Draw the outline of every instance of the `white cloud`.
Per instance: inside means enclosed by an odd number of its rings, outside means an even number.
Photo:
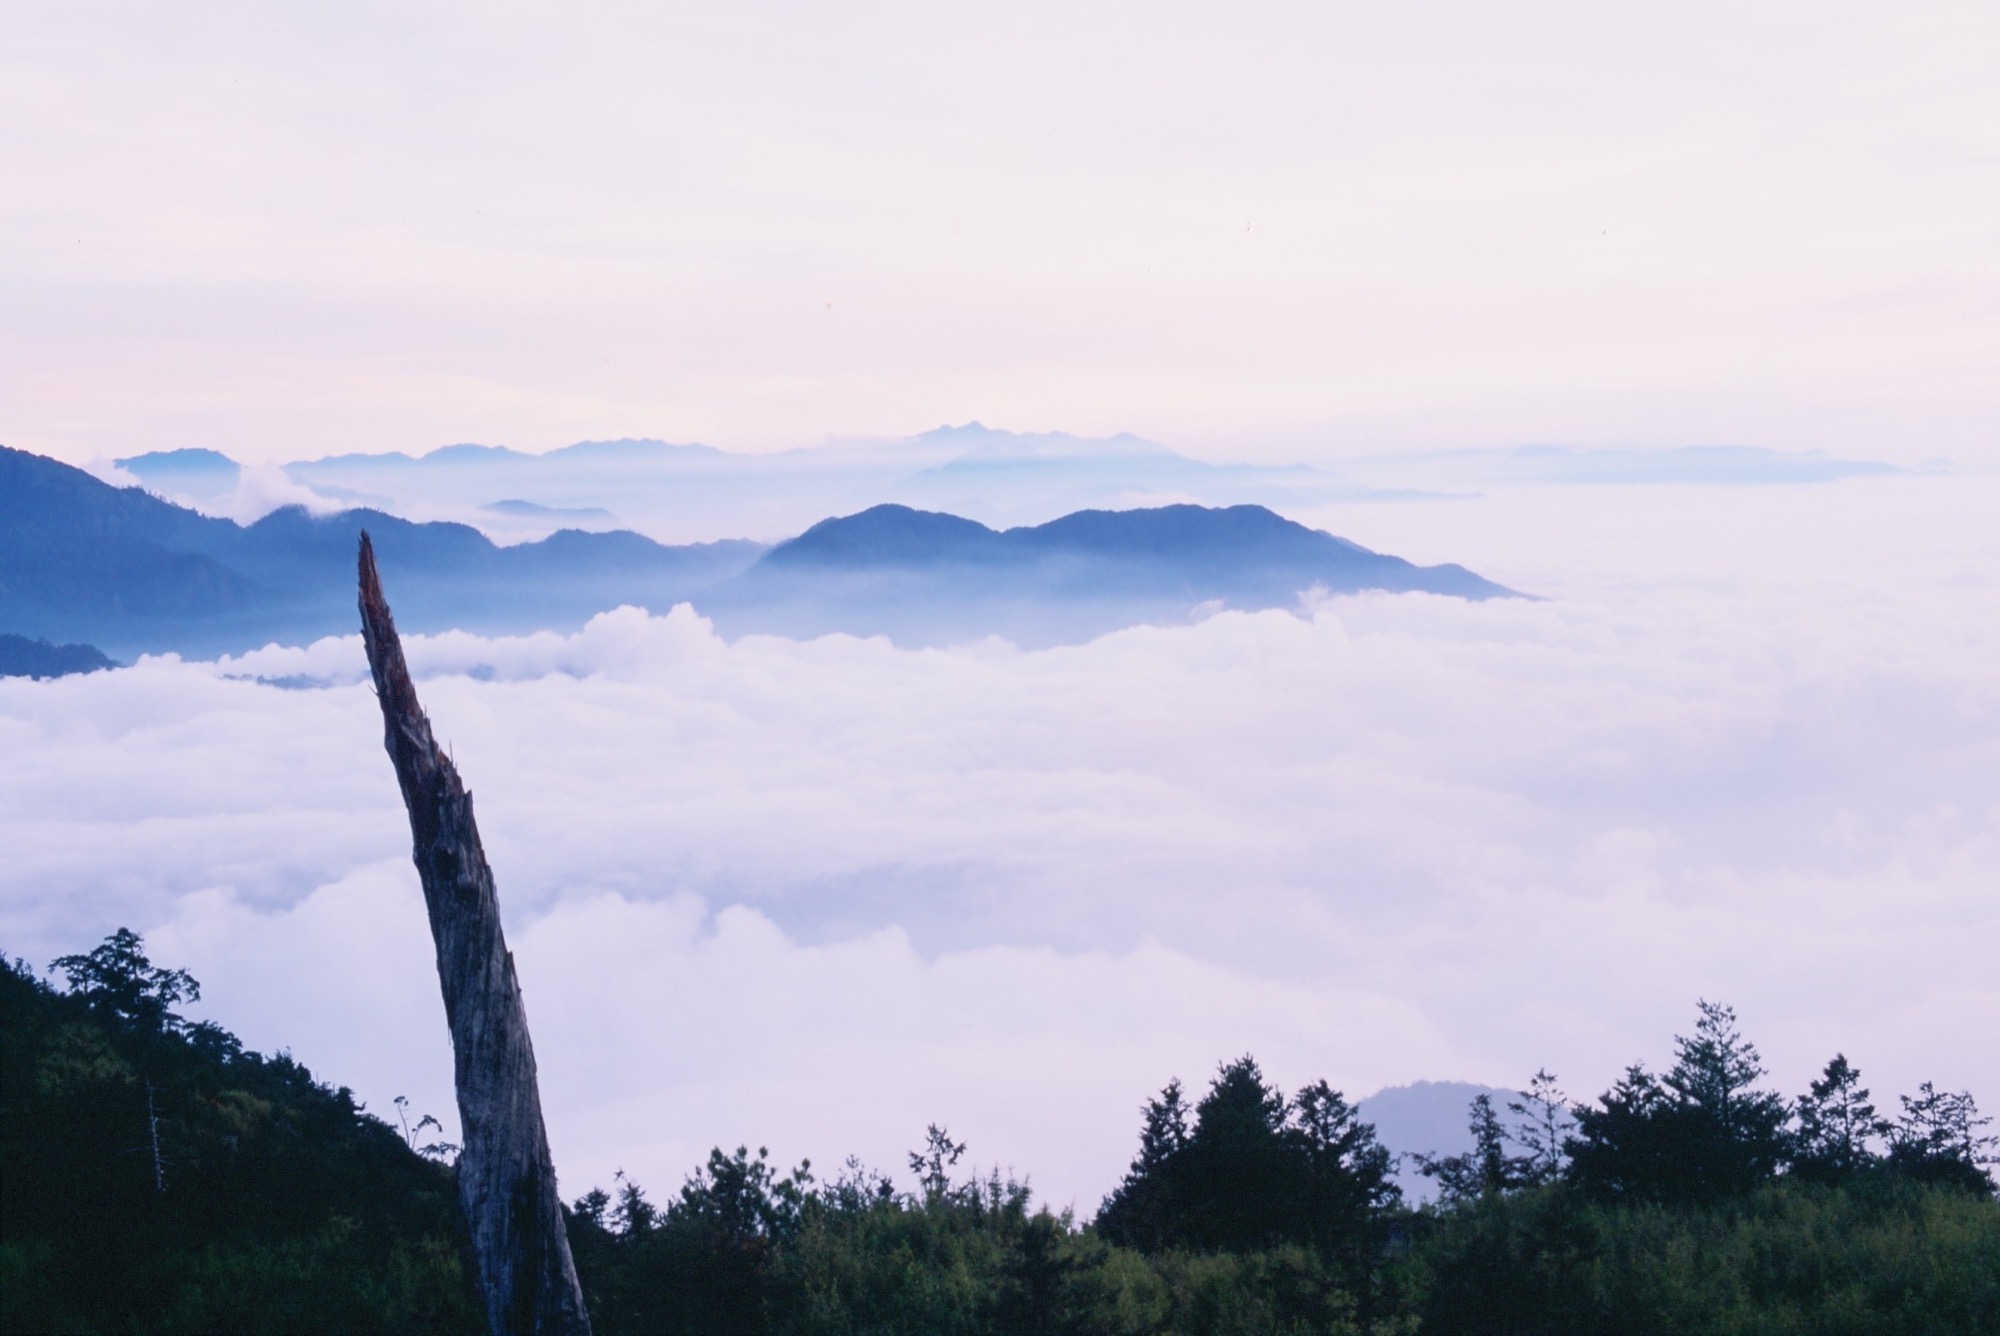
[[[1174,1073],[1198,1082],[1215,1060],[1252,1050],[1289,1086],[1322,1074],[1353,1094],[1423,1076],[1515,1083],[1544,1063],[1586,1092],[1633,1058],[1659,1059],[1699,995],[1732,1001],[1790,1089],[1843,1047],[1882,1094],[1931,1078],[2000,1100],[1990,946],[2000,928],[2000,549],[1991,482],[1899,479],[1723,495],[1700,489],[1546,489],[1489,501],[1352,510],[1320,518],[1370,545],[1468,565],[1550,597],[1536,604],[1377,596],[1330,601],[1309,616],[1235,614],[1033,654],[997,642],[923,653],[850,638],[721,641],[691,611],[607,613],[574,637],[413,639],[424,700],[474,790],[523,975],[564,1186],[579,1190],[621,1165],[663,1191],[711,1144],[746,1141],[829,1165],[851,1150],[890,1168],[933,1118],[1088,1209],[1129,1157],[1139,1101]],[[384,1110],[399,1092],[448,1113],[449,1069],[404,822],[355,640],[37,683],[1,681],[0,941],[39,960],[128,922],[209,985],[203,1008],[260,1047],[281,1045]],[[255,678],[331,682],[284,690]]]

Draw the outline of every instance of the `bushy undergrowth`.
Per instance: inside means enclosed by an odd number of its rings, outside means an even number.
[[[1111,1244],[1096,1229],[1029,1207],[1025,1186],[989,1178],[929,1194],[867,1190],[867,1176],[799,1193],[776,1232],[749,1237],[721,1226],[711,1198],[720,1175],[705,1171],[664,1211],[580,1216],[572,1229],[599,1333],[684,1332],[822,1336],[888,1333],[1012,1336],[1231,1336],[1255,1333],[1442,1333],[1448,1336],[1781,1336],[1786,1333],[1969,1336],[2000,1331],[2000,1204],[1958,1187],[1886,1179],[1843,1187],[1785,1180],[1731,1201],[1698,1205],[1606,1201],[1561,1184],[1397,1215],[1364,1262],[1295,1243],[1245,1250],[1134,1249]],[[757,1164],[740,1152],[727,1162]]]
[[[1767,1185],[1736,1201],[1696,1207],[1650,1203],[1603,1203],[1561,1186],[1473,1203],[1436,1215],[1423,1245],[1414,1251],[1416,1310],[1425,1332],[1534,1336],[1583,1333],[1847,1336],[2000,1333],[2000,1208],[1991,1199],[1951,1187],[1879,1181],[1836,1188],[1794,1181]]]

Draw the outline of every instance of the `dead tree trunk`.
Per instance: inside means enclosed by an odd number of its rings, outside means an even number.
[[[359,550],[360,610],[366,650],[385,721],[385,740],[408,810],[454,1052],[456,1089],[462,1129],[456,1179],[494,1336],[588,1336],[590,1325],[569,1248],[540,1106],[536,1069],[522,998],[503,935],[494,883],[475,827],[471,796],[437,744],[417,698],[378,578],[371,542],[364,531]]]

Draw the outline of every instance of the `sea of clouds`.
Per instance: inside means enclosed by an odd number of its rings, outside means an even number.
[[[1425,1077],[1519,1086],[1541,1065],[1592,1094],[1635,1058],[1660,1063],[1700,996],[1732,1002],[1788,1091],[1842,1048],[1886,1103],[1925,1078],[2000,1101],[2000,577],[2000,481],[1908,476],[1803,487],[1548,487],[1451,502],[1331,509],[1301,518],[1418,561],[1458,560],[1541,601],[1371,595],[1118,633],[1082,646],[1027,653],[1000,642],[914,652],[877,640],[722,639],[691,609],[609,611],[574,636],[412,638],[423,701],[472,789],[526,994],[558,1168],[571,1196],[623,1169],[661,1194],[718,1143],[830,1168],[850,1153],[892,1169],[933,1120],[1055,1201],[1090,1211],[1131,1157],[1140,1102],[1174,1074],[1199,1084],[1219,1060],[1250,1051],[1287,1087],[1322,1075],[1353,1095]],[[454,1125],[448,1046],[405,824],[357,636],[199,664],[161,658],[82,678],[0,681],[0,947],[40,963],[127,924],[205,984],[199,1011],[387,1110],[397,1094]]]

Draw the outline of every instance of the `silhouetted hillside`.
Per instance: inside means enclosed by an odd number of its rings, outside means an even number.
[[[55,645],[45,640],[33,639],[0,632],[0,676],[22,676],[38,678],[51,678],[115,667],[115,663],[94,646],[78,643]]]
[[[884,634],[908,644],[952,643],[996,634],[1028,646],[1073,642],[1136,624],[1173,624],[1216,608],[1295,608],[1304,592],[1422,591],[1478,600],[1513,592],[1455,565],[1422,567],[1289,521],[1258,505],[1078,512],[1042,525],[997,531],[955,516],[887,504],[818,524],[773,550],[742,540],[669,548],[635,533],[562,530],[541,541],[503,548],[467,524],[410,521],[364,507],[321,516],[287,506],[247,526],[202,515],[137,489],[119,489],[57,461],[0,446],[0,628],[29,637],[90,641],[122,655],[158,650],[213,654],[352,631],[354,554],[359,533],[368,529],[405,630],[425,633],[455,628],[490,634],[572,629],[599,612],[627,603],[661,612],[687,600],[729,634]],[[616,455],[617,444],[589,448]]]
[[[675,1332],[691,1336],[1267,1336],[1578,1336],[1597,1333],[1721,1336],[1771,1332],[1985,1336],[2000,1313],[2000,1213],[1990,1172],[1996,1142],[1969,1094],[1922,1085],[1891,1118],[1841,1055],[1796,1099],[1763,1088],[1761,1059],[1727,1007],[1704,1002],[1665,1072],[1635,1067],[1595,1101],[1571,1102],[1546,1071],[1512,1094],[1475,1086],[1465,1153],[1425,1161],[1439,1200],[1413,1212],[1389,1178],[1392,1160],[1365,1107],[1403,1104],[1431,1125],[1451,1086],[1429,1082],[1354,1105],[1323,1079],[1287,1093],[1247,1055],[1219,1064],[1205,1091],[1173,1079],[1142,1107],[1130,1166],[1092,1219],[1036,1207],[1026,1179],[972,1167],[965,1144],[930,1125],[901,1182],[852,1159],[830,1176],[719,1148],[657,1202],[629,1177],[579,1195],[565,1211],[570,1240],[597,1336]],[[481,1329],[448,1146],[399,1102],[391,1125],[289,1057],[251,1053],[224,1029],[177,1013],[200,989],[188,972],[153,964],[139,935],[120,928],[92,950],[52,962],[60,987],[0,952],[0,1333],[469,1332]],[[1522,1114],[1506,1123],[1489,1116],[1503,1094]]]
[[[494,633],[570,628],[621,602],[663,609],[750,566],[764,548],[744,541],[669,548],[635,534],[559,533],[541,542],[502,548],[468,525],[413,522],[366,508],[317,517],[296,506],[281,509],[248,526],[201,515],[134,488],[117,488],[57,461],[0,446],[0,628],[30,637],[86,640],[122,654],[171,650],[196,653],[232,652],[278,639],[301,642],[354,629],[354,555],[360,530],[371,532],[383,570],[396,588],[399,618],[412,632],[459,628]]]
[[[1213,609],[1296,608],[1307,590],[1333,595],[1365,591],[1426,592],[1473,599],[1513,596],[1513,592],[1456,565],[1421,567],[1285,519],[1261,506],[1206,507],[1185,505],[1126,511],[1081,511],[1038,526],[997,531],[960,517],[883,504],[851,516],[823,521],[772,551],[750,571],[706,595],[699,605],[727,632],[774,630],[801,636],[838,631],[887,635],[901,643],[934,644],[998,634],[1022,645],[1064,644],[1135,624],[1173,624]]]

